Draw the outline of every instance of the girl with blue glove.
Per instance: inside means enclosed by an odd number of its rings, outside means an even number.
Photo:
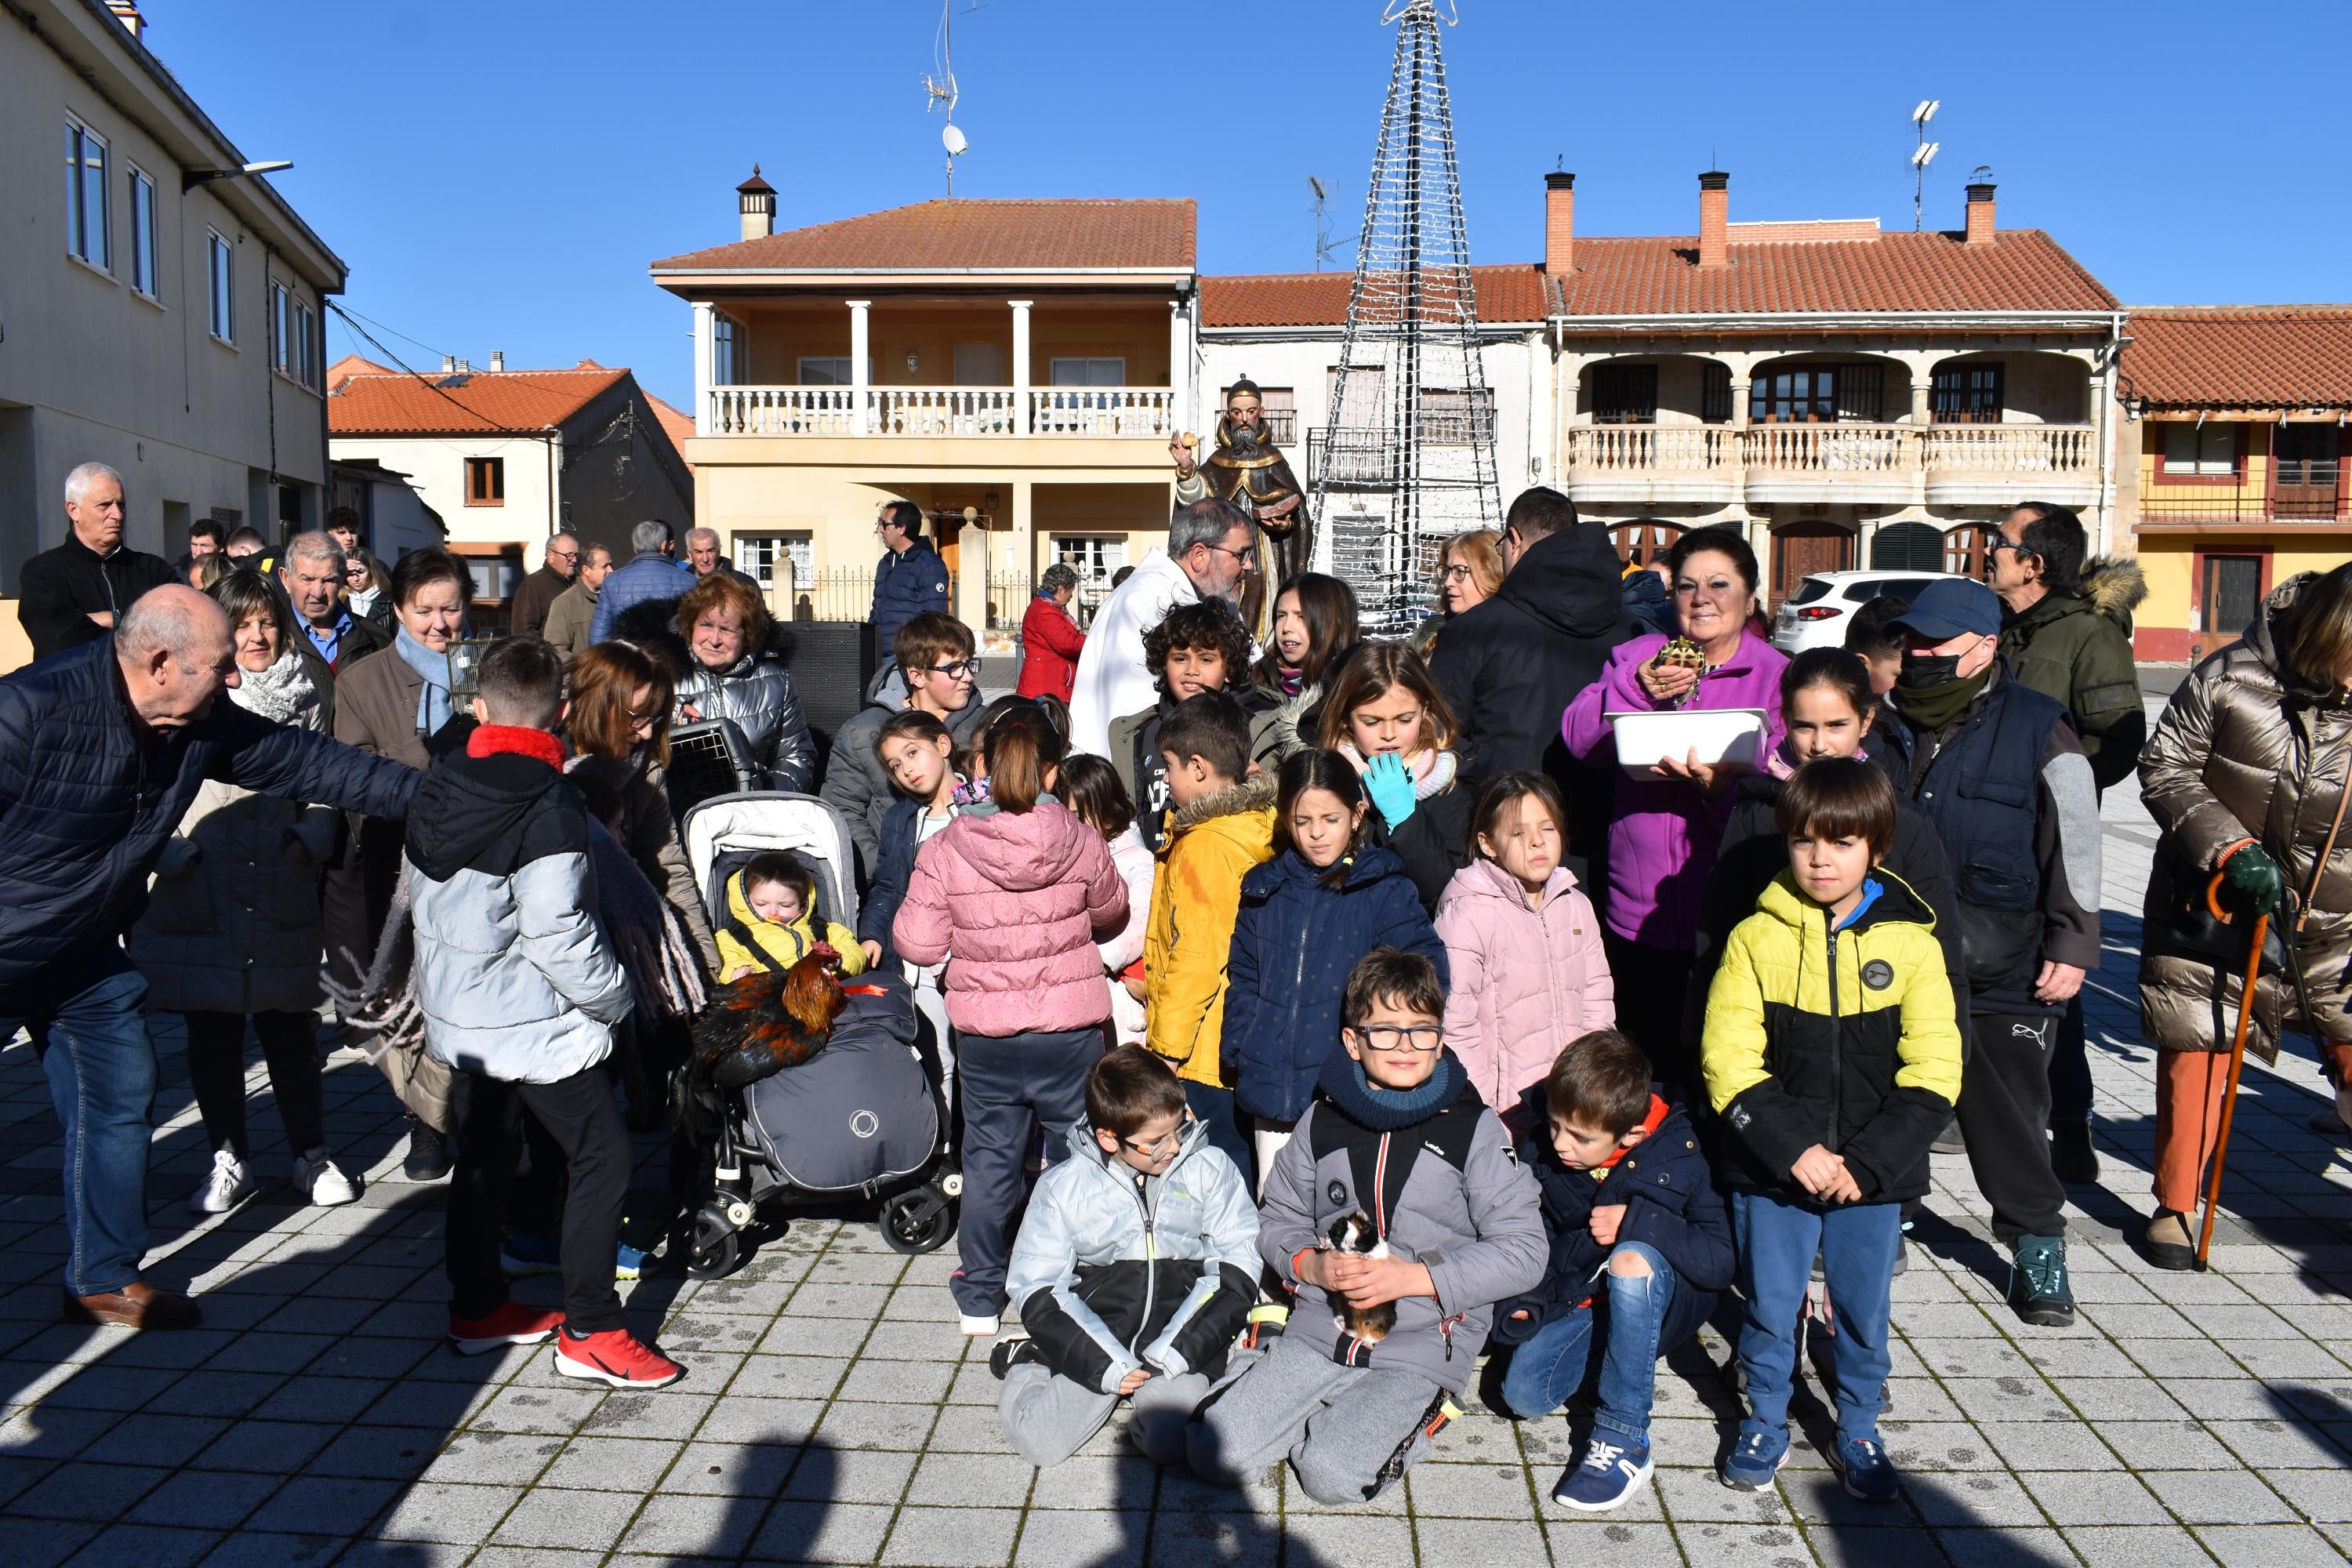
[[[1419,655],[1402,644],[1365,644],[1348,658],[1334,680],[1323,712],[1320,744],[1343,754],[1357,770],[1372,808],[1366,841],[1390,848],[1402,860],[1424,909],[1433,910],[1455,871],[1466,863],[1471,799],[1458,783],[1457,725]]]

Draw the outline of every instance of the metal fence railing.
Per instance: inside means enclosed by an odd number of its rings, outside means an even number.
[[[779,583],[772,591],[772,612],[780,619],[800,622],[863,622],[868,617],[873,605],[874,574],[870,568],[845,566],[799,574],[789,591]]]

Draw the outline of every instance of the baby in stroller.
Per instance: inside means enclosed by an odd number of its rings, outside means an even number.
[[[821,946],[829,947],[836,956],[838,973],[854,976],[866,969],[866,956],[850,930],[837,921],[816,922],[816,879],[791,850],[761,851],[727,880],[724,889],[725,919],[715,930],[722,978],[729,984],[752,974],[787,970]]]
[[[697,1025],[695,1060],[684,1082],[674,1173],[689,1223],[688,1272],[707,1279],[733,1269],[760,1205],[881,1197],[884,1240],[900,1252],[929,1252],[952,1235],[959,1179],[947,1154],[943,1102],[917,1050],[917,1016],[903,980],[893,972],[858,973],[864,957],[850,932],[856,912],[849,837],[837,813],[814,797],[775,792],[723,795],[696,805],[684,823],[685,850],[716,928],[735,927],[723,973],[743,970]],[[775,871],[790,879],[797,919],[780,923],[741,920],[769,892]]]

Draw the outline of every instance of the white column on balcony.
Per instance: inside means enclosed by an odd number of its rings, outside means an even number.
[[[1192,426],[1192,378],[1193,356],[1192,320],[1183,299],[1171,300],[1170,363],[1170,398],[1169,417],[1171,436]]]
[[[714,307],[709,300],[697,300],[691,306],[694,335],[693,365],[695,390],[694,410],[697,436],[707,436],[713,433],[712,397],[715,338]]]
[[[1912,383],[1912,402],[1910,420],[1913,426],[1923,429],[1932,423],[1933,374],[1916,375]]]
[[[854,300],[846,302],[851,313],[852,433],[856,436],[868,435],[873,427],[869,407],[870,393],[870,300]]]
[[[1013,411],[1013,431],[1016,436],[1025,436],[1031,432],[1031,300],[1008,300],[1013,311],[1012,371]]]

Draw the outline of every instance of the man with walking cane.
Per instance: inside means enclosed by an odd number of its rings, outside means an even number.
[[[2186,1218],[2198,1202],[2200,1177],[2221,1139],[2234,1062],[2245,1048],[2273,1063],[2284,1033],[2309,1032],[2341,1113],[2352,1107],[2352,837],[2346,817],[2352,758],[2352,563],[2323,574],[2294,577],[2270,595],[2242,642],[2204,660],[2173,698],[2145,750],[2139,770],[2147,805],[2163,831],[2147,891],[2140,984],[2144,1030],[2158,1049],[2155,1200],[2142,1250],[2159,1268],[2188,1270],[2199,1260]],[[2250,954],[2255,922],[2267,915],[2275,952]]]

